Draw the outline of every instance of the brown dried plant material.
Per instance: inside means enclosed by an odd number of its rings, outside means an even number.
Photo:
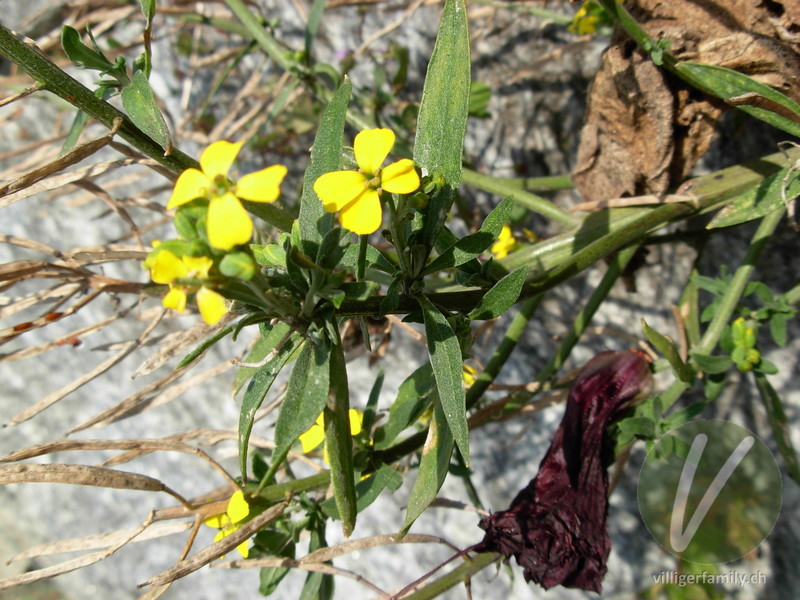
[[[573,180],[584,198],[591,201],[648,194],[661,195],[684,180],[693,166],[709,147],[720,115],[729,107],[721,101],[711,99],[659,68],[621,31],[614,36],[591,88],[585,126],[582,133]],[[800,34],[800,0],[669,0],[630,0],[625,6],[653,39],[670,41],[669,50],[680,60],[690,60],[734,69],[775,88],[796,101],[800,101]]]

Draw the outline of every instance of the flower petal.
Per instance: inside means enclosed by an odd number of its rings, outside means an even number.
[[[275,165],[256,172],[244,175],[236,182],[236,194],[239,198],[256,202],[274,202],[280,195],[280,185],[287,172],[287,168],[282,165]]]
[[[358,198],[343,208],[340,213],[339,219],[342,227],[359,235],[365,235],[373,233],[380,227],[382,220],[382,210],[378,192],[371,189],[366,189]]]
[[[228,250],[237,245],[249,242],[253,231],[253,222],[239,200],[233,194],[229,193],[221,197],[215,198],[210,202],[207,217],[207,232],[210,245],[216,249]]]
[[[220,514],[213,515],[204,520],[204,524],[210,527],[217,529],[222,529],[230,525],[230,519],[226,513],[218,513]],[[220,534],[216,534],[221,538],[224,537]],[[218,541],[216,537],[214,541]]]
[[[249,540],[246,540],[240,544],[236,548],[237,550],[244,559],[248,558],[249,554]]]
[[[209,278],[209,270],[213,265],[213,261],[210,257],[204,256],[193,257],[189,256],[183,256],[182,260],[187,270],[187,274],[184,276],[192,276],[204,280]]]
[[[197,198],[206,197],[211,186],[212,182],[204,173],[194,168],[190,168],[182,172],[177,181],[167,205],[167,209],[171,209],[189,202]]]
[[[322,443],[324,439],[324,422],[323,413],[320,413],[315,422],[308,430],[299,436],[302,447],[304,453],[307,453],[314,449]]]
[[[184,312],[186,306],[187,298],[185,291],[176,287],[172,287],[162,300],[162,305],[166,308],[178,311],[179,312]]]
[[[364,190],[367,179],[363,174],[356,171],[337,171],[324,174],[317,179],[314,184],[314,191],[322,201],[327,212],[337,212],[358,197]]]
[[[188,273],[188,269],[183,261],[170,251],[166,250],[161,250],[150,260],[151,278],[155,283],[166,284],[171,283],[178,278],[185,277]]]
[[[201,155],[200,160],[201,169],[206,176],[212,181],[218,176],[226,177],[242,146],[242,143],[232,143],[223,140],[215,142],[208,146]]]
[[[414,167],[413,161],[409,159],[403,159],[386,166],[381,173],[381,188],[391,193],[404,194],[408,194],[417,190],[420,185],[420,179]]]
[[[230,498],[226,511],[232,523],[239,523],[249,516],[250,510],[249,504],[245,498],[243,493],[241,490],[237,490]]]
[[[363,414],[359,411],[355,409],[349,409],[349,421],[351,437],[357,435],[362,431],[362,426]]]
[[[196,301],[202,317],[205,322],[210,325],[216,324],[227,312],[227,304],[224,297],[210,288],[203,286],[198,291],[196,295]]]
[[[354,151],[356,160],[361,171],[367,174],[374,174],[381,166],[388,155],[395,141],[395,135],[391,129],[368,129],[362,131],[355,137],[354,144]]]

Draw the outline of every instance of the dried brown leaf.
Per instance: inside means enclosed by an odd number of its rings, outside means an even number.
[[[158,323],[161,317],[160,316],[149,324],[139,338],[129,342],[115,355],[103,362],[65,386],[43,398],[38,402],[17,414],[7,422],[6,426],[15,425],[29,419],[65,397],[69,394],[105,372],[121,361],[143,343],[147,336]]]
[[[164,439],[93,440],[62,440],[49,442],[15,451],[0,458],[0,463],[15,462],[53,453],[67,451],[126,450],[136,450],[138,455],[156,451],[171,451],[194,455],[206,461],[226,478],[234,487],[238,487],[235,481],[219,463],[202,450],[174,439]]]
[[[200,320],[187,329],[170,335],[160,344],[158,350],[138,367],[131,377],[135,378],[146,375],[157,369],[176,356],[183,353],[188,348],[193,346],[206,339],[237,317],[228,312],[218,324],[211,326]]]
[[[51,176],[26,186],[4,196],[0,197],[0,208],[4,208],[18,201],[40,193],[55,190],[80,180],[101,175],[114,170],[132,165],[147,165],[154,161],[149,160],[127,159],[122,159],[100,163],[77,169],[58,175]]]
[[[184,532],[192,526],[192,522],[184,521],[182,522],[167,522],[155,523],[143,531],[140,535],[136,535],[140,528],[115,530],[103,533],[54,541],[31,547],[9,558],[8,563],[51,555],[102,548],[106,549],[128,541],[141,542]]]
[[[101,412],[71,429],[67,432],[71,434],[89,428],[101,427],[170,402],[190,389],[200,384],[213,379],[232,367],[231,361],[226,360],[211,368],[196,375],[180,384],[166,386],[180,377],[194,366],[190,365],[173,371],[159,381],[154,383],[135,393],[111,408]],[[153,392],[161,392],[154,395]]]
[[[98,562],[112,555],[119,549],[131,541],[150,526],[154,520],[152,512],[147,520],[128,537],[115,545],[102,551],[89,554],[48,567],[25,573],[12,577],[0,580],[0,591],[54,577]]]
[[[322,548],[307,555],[296,561],[300,565],[311,563],[322,563],[330,561],[337,557],[356,551],[364,550],[376,547],[389,545],[411,543],[429,543],[448,544],[443,538],[421,534],[409,534],[398,540],[394,535],[379,535],[343,542],[334,546]]]

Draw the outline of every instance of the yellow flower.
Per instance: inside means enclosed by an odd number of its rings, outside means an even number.
[[[476,380],[475,375],[477,374],[477,370],[473,367],[465,363],[462,366],[462,379],[464,383],[465,387],[469,388],[474,384]]]
[[[593,15],[588,13],[587,3],[584,4],[575,15],[572,22],[568,27],[568,30],[579,35],[584,35],[594,33],[597,29],[600,19],[597,15]]]
[[[408,194],[417,190],[420,184],[419,177],[410,159],[403,159],[381,168],[395,141],[395,134],[390,129],[368,129],[360,132],[354,140],[354,150],[356,161],[359,167],[358,171],[337,171],[324,174],[318,178],[314,184],[314,190],[321,200],[327,212],[340,212],[340,224],[346,229],[360,235],[371,234],[380,227],[382,219],[382,210],[380,202],[380,194],[382,190],[392,193]]]
[[[241,490],[238,490],[231,496],[225,513],[214,515],[205,520],[204,523],[209,526],[220,530],[214,538],[215,543],[235,532],[248,517],[250,513],[250,507]],[[249,554],[249,550],[248,541],[246,540],[236,547],[242,557],[247,558]]]
[[[324,440],[324,424],[323,413],[320,413],[315,422],[308,430],[299,437],[302,447],[304,453],[308,453],[320,445]],[[362,431],[362,424],[363,414],[355,409],[349,409],[349,420],[351,437],[357,435]],[[328,462],[326,452],[323,450],[323,457],[326,463]]]
[[[499,259],[504,257],[518,248],[519,244],[517,243],[509,226],[504,224],[496,242],[491,246],[490,251],[495,257]]]
[[[192,287],[174,283],[179,279],[193,278],[204,280],[209,279],[209,271],[213,264],[213,260],[209,257],[204,256],[196,257],[184,256],[180,258],[165,248],[150,255],[145,261],[145,266],[150,270],[152,280],[157,283],[170,284],[170,289],[161,302],[163,306],[180,312],[185,310],[188,291],[193,291]],[[209,287],[203,285],[197,289],[196,302],[204,321],[210,325],[216,324],[227,312],[227,305],[224,297]]]
[[[191,168],[184,171],[178,179],[167,206],[169,210],[201,197],[210,200],[207,218],[207,234],[212,247],[225,250],[250,241],[253,230],[253,222],[239,199],[267,203],[275,201],[280,195],[280,185],[287,171],[284,165],[275,165],[243,176],[234,182],[229,179],[228,173],[243,143],[232,143],[225,141],[218,141],[211,144],[200,156],[201,170]]]

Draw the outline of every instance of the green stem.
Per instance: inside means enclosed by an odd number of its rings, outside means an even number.
[[[277,42],[274,37],[267,32],[259,18],[255,16],[245,4],[243,0],[224,0],[233,13],[242,23],[247,31],[265,52],[282,68],[286,71],[295,71],[303,66],[298,62],[294,60],[290,57],[290,53]]]
[[[462,173],[462,182],[479,188],[485,191],[499,195],[512,197],[515,203],[541,215],[570,227],[576,225],[577,219],[574,215],[562,210],[546,199],[521,189],[517,186],[505,180],[481,174],[465,168]]]
[[[723,331],[729,322],[740,300],[761,253],[784,214],[784,209],[780,209],[764,217],[754,235],[742,264],[736,271],[719,303],[714,315],[695,350],[702,354],[710,354],[715,348]],[[660,396],[665,411],[690,387],[690,382],[676,381]],[[697,366],[690,360],[690,366],[697,372]]]
[[[276,502],[285,499],[287,495],[292,495],[297,494],[326,486],[330,483],[330,471],[326,470],[312,476],[266,487],[259,492],[258,496],[263,499],[270,502]],[[247,485],[247,490],[250,491],[257,488],[256,484]]]
[[[429,600],[437,597],[446,591],[460,584],[464,583],[468,578],[501,559],[503,557],[498,553],[479,553],[475,557],[465,561],[462,565],[432,582],[423,588],[412,594],[404,597],[404,600]]]
[[[170,154],[165,156],[163,148],[143,132],[123,113],[107,102],[95,96],[93,92],[63,71],[35,48],[21,41],[6,28],[0,24],[0,54],[19,66],[26,72],[44,89],[62,98],[107,127],[111,129],[118,120],[121,124],[117,132],[119,136],[145,155],[157,161],[174,172],[179,173],[188,168],[199,166],[196,161],[176,148],[173,148]]]
[[[569,175],[556,175],[552,176],[530,177],[523,177],[501,178],[500,180],[507,184],[527,191],[534,190],[541,192],[545,192],[562,190],[573,189],[574,185]]]
[[[518,313],[513,318],[503,338],[483,371],[479,374],[474,383],[466,393],[466,406],[468,410],[476,405],[480,399],[499,374],[517,345],[528,324],[538,308],[543,296],[539,295],[523,302]]]

